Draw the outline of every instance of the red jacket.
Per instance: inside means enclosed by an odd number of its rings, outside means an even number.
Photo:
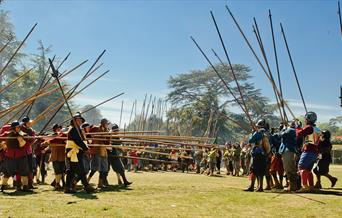
[[[13,139],[7,139],[6,142],[7,149],[6,150],[5,156],[11,158],[16,158],[25,157],[26,155],[26,147],[25,149],[26,144],[24,147],[19,147],[19,142],[15,138]],[[7,136],[10,137],[16,137],[20,134],[12,131],[4,134]],[[26,143],[27,145],[27,142]]]

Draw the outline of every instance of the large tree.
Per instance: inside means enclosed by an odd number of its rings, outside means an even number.
[[[172,107],[168,114],[168,120],[170,131],[175,134],[179,134],[218,137],[223,141],[239,139],[249,128],[249,123],[244,112],[239,108],[242,101],[241,97],[235,84],[231,69],[226,65],[217,64],[215,67],[229,86],[237,100],[229,92],[215,72],[209,67],[203,70],[195,70],[188,73],[183,73],[169,79],[168,83],[171,91],[168,95],[168,100]],[[249,68],[243,65],[235,64],[233,68],[240,86],[251,118],[255,121],[260,118],[265,118],[274,125],[278,124],[279,120],[274,114],[275,107],[269,103],[268,99],[262,95],[260,89],[256,89],[250,81]]]

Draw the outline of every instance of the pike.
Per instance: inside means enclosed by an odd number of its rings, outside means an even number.
[[[86,110],[81,112],[83,114],[84,114],[98,107],[99,106],[100,106],[120,96],[124,94],[123,92],[110,98],[104,101],[103,101],[96,105]],[[71,120],[72,119],[68,119],[63,121],[59,124],[62,124]]]
[[[265,114],[252,98],[250,98],[246,93],[246,98],[252,103],[256,111],[257,111],[262,115],[264,115]],[[229,72],[229,68],[227,66],[218,55],[215,51],[214,49],[211,49],[214,54],[221,64],[222,66],[226,67],[226,68]]]
[[[41,82],[39,87],[38,88],[36,92],[40,91],[42,88],[44,84],[46,78],[49,72],[50,68],[50,66],[48,66],[48,69],[47,69]],[[35,101],[33,101],[30,105],[26,107],[26,108],[19,118],[20,120],[21,118],[27,111],[27,115],[28,117]],[[56,56],[54,56],[52,60],[53,62]]]
[[[246,115],[246,116],[250,116],[249,115],[247,111],[246,112],[243,106],[240,103],[232,91],[229,87],[225,80],[223,78],[218,72],[214,65],[212,63],[208,58],[196,41],[191,35],[192,42],[193,41],[202,54],[211,66],[220,79],[223,83],[230,93],[234,98],[237,103],[241,108],[242,110]],[[253,123],[254,122],[250,122],[250,126],[254,129],[255,127]]]
[[[239,122],[235,120],[223,113],[219,110],[218,109],[220,108],[216,108],[219,112],[221,115],[222,116],[236,124],[246,131],[249,132],[249,129],[245,126]],[[196,96],[191,94],[192,93],[187,92],[191,98],[192,97],[193,99],[197,99],[195,100],[202,102],[204,101],[202,100]]]
[[[0,93],[1,93],[7,89],[15,83],[29,74],[33,69],[34,68],[30,68],[30,69],[23,73],[19,76],[17,77],[13,80],[4,86],[0,88]]]
[[[229,14],[230,15],[243,38],[253,55],[256,59],[258,63],[262,69],[266,76],[269,80],[271,83],[271,79],[266,70],[264,66],[261,62],[260,59],[251,45],[249,41],[241,28],[239,24],[235,18],[233,14],[227,5],[225,6]],[[296,118],[292,111],[289,107],[285,101],[284,100],[285,105],[290,112],[294,119]],[[276,89],[279,97],[280,94],[278,89]]]
[[[285,123],[285,119],[284,119],[282,111],[280,102],[279,101],[280,96],[278,96],[276,91],[277,87],[275,83],[274,79],[267,57],[262,40],[261,35],[259,31],[258,25],[256,20],[255,17],[253,18],[254,22],[253,31],[255,34],[257,40],[263,57],[268,71],[268,73],[271,79],[271,82],[272,88],[274,92],[275,97],[279,111],[280,116],[283,123]],[[282,101],[281,98],[280,101]]]
[[[74,126],[75,127],[80,138],[82,138],[82,135],[80,131],[77,127],[78,126],[75,119],[74,118],[70,107],[68,101],[67,97],[66,97],[63,89],[61,84],[59,80],[59,72],[55,68],[51,59],[49,59],[49,62],[51,67],[52,73],[52,77],[54,77],[58,84],[60,90],[64,99],[66,105],[69,113],[73,122]]]
[[[43,93],[35,93],[31,96],[27,98],[22,102],[18,103],[15,105],[11,106],[11,107],[4,110],[0,111],[0,118],[4,117],[5,116],[14,110],[19,107],[23,104],[31,103],[33,100],[44,96],[50,94],[58,89],[55,88],[55,89],[50,90]]]
[[[49,74],[50,66],[49,64],[47,71],[46,71],[41,83],[38,89],[38,91],[46,86],[50,81],[52,77],[51,75],[48,80],[44,83],[48,74]],[[70,51],[67,55],[57,67],[57,70],[61,69],[60,68],[66,61],[69,57],[71,53]],[[28,109],[28,110],[26,115],[29,116],[31,110],[35,102],[34,100],[27,109]],[[26,109],[25,111],[20,117],[20,118],[26,113]],[[52,59],[53,62],[55,58],[55,55]]]
[[[77,83],[75,87],[68,96],[69,98],[73,93],[84,80],[93,72],[95,72],[96,69],[99,69],[97,68],[93,69],[98,62],[104,54],[106,51],[105,49],[97,58],[90,68],[88,70],[84,76],[82,78],[79,83]],[[64,105],[60,106],[50,118],[46,124],[44,126],[41,131],[42,132],[46,129],[49,124],[61,109],[63,106]]]
[[[337,11],[339,19],[340,29],[341,37],[342,35],[342,21],[341,14],[340,1],[338,1],[338,13]]]
[[[67,71],[62,75],[59,77],[62,78],[66,76],[72,72],[77,69],[88,61],[89,60],[86,60],[82,62],[73,68],[68,71]],[[20,110],[9,119],[8,120],[6,123],[10,122],[13,119],[20,113],[25,109],[25,105],[24,104],[21,110]],[[43,88],[45,89],[47,87],[49,86],[45,86],[48,84],[46,82]],[[52,107],[51,104],[50,106]]]
[[[62,98],[60,98],[56,101],[35,118],[34,123],[38,122],[40,119],[44,118],[46,113],[51,112],[51,113],[56,110],[60,107],[63,106],[64,102],[62,102],[56,106],[55,106],[58,102],[62,100]],[[107,71],[100,75],[84,87],[82,89],[75,93],[67,99],[69,100],[73,98],[79,94],[87,88],[98,80],[109,72],[109,70],[107,70]],[[72,89],[65,93],[68,94]],[[55,107],[52,109],[51,109],[54,105]]]
[[[12,39],[9,39],[7,43],[0,49],[0,53],[4,50],[5,50],[6,47],[11,43]]]
[[[25,36],[24,40],[20,43],[18,47],[14,52],[3,68],[0,71],[0,77],[1,77],[6,68],[7,68],[13,59],[21,48],[31,34],[37,25],[37,23],[35,23],[33,27],[30,29],[29,33]]]
[[[276,44],[275,39],[273,25],[271,10],[269,10],[269,18],[271,31],[274,54],[276,66],[276,68],[278,80],[279,89],[280,91],[281,105],[283,109],[283,116],[286,122],[288,119],[286,113],[286,111],[284,105],[283,91],[282,88],[280,72],[279,68],[279,64],[278,60]]]
[[[120,127],[121,127],[122,115],[124,102],[122,99],[121,110],[120,115],[119,126]]]
[[[293,72],[296,80],[297,86],[299,90],[303,105],[306,113],[308,112],[306,105],[301,88],[296,71],[294,65],[292,58],[287,41],[285,33],[283,28],[282,23],[280,23],[281,31],[286,47],[287,52],[290,60]]]
[[[149,111],[149,110],[151,103],[152,99],[152,95],[151,93],[149,100],[149,102],[147,106],[146,112],[144,112],[145,115],[143,121],[142,131],[146,130],[145,129],[146,124]]]
[[[246,103],[244,99],[240,85],[238,81],[235,73],[229,56],[221,34],[215,18],[212,11],[210,11],[211,16],[213,21],[218,35],[223,49],[229,65],[232,72],[233,77],[239,92],[241,99],[243,105],[245,109],[247,117],[252,126],[253,129],[256,129],[255,125],[249,114],[249,111],[247,107]]]
[[[132,124],[131,123],[131,120],[133,112],[135,106],[135,102],[133,102],[131,111],[129,119],[129,124],[128,125]]]

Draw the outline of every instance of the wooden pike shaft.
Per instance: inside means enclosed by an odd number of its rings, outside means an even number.
[[[218,35],[222,46],[227,60],[232,72],[233,77],[239,92],[241,98],[242,104],[245,110],[246,114],[247,117],[251,125],[254,130],[256,129],[256,127],[251,117],[242,93],[241,87],[238,81],[233,67],[224,42],[215,18],[212,12],[213,11],[210,11],[211,15],[212,18]]]
[[[106,103],[124,94],[125,93],[121,93],[119,94],[114,96],[102,102],[101,102],[98,104],[86,110],[81,112],[83,114],[84,114],[96,108],[101,105]],[[69,119],[65,120],[59,123],[62,124],[71,120],[72,119]]]
[[[244,130],[248,132],[249,132],[249,129],[245,126],[239,122],[233,119],[220,111],[219,108],[216,108],[219,112],[221,115],[222,116],[231,121],[242,128]],[[192,93],[187,92],[191,98],[195,99],[199,101],[203,101],[201,99],[196,96],[191,94]]]
[[[59,80],[59,74],[57,70],[55,69],[51,59],[49,59],[49,62],[51,67],[52,73],[53,71],[52,75],[57,81],[58,85],[64,99],[66,105],[68,109],[70,115],[73,121],[74,127],[77,131],[78,134],[81,139],[82,137],[82,135],[75,119],[73,116],[71,109],[68,102],[68,99],[65,94],[62,86]]]
[[[124,102],[122,99],[121,109],[120,114],[119,127],[121,127],[122,117],[122,115]]]
[[[271,70],[269,64],[267,57],[262,40],[261,36],[256,19],[254,18],[253,18],[255,26],[253,26],[253,30],[257,39],[262,55],[266,65],[268,72],[269,77],[270,75],[272,88],[273,89],[277,105],[281,119],[282,122],[285,123],[285,119],[284,119],[279,100],[280,97],[280,101],[282,101],[281,96],[278,96],[276,91],[277,87],[275,83],[273,75]]]
[[[234,98],[237,104],[241,107],[242,111],[247,115],[245,116],[249,116],[248,112],[244,110],[246,109],[240,103],[232,91],[229,87],[228,85],[222,77],[218,72],[214,65],[211,62],[201,48],[193,37],[191,37],[192,40],[200,51],[205,58],[213,69],[220,79],[230,93]],[[254,126],[251,122],[250,125],[253,129],[254,127]]]
[[[0,77],[1,77],[6,68],[7,68],[13,59],[24,44],[33,31],[37,25],[37,24],[36,22],[29,32],[25,37],[23,41],[20,43],[18,47],[12,55],[5,65],[0,71]]]
[[[271,82],[271,79],[267,72],[267,71],[257,55],[243,31],[232,13],[228,6],[226,4],[226,8],[232,19],[233,19],[234,23],[238,29],[245,41],[252,53],[256,59],[258,63],[262,69],[269,81]],[[287,104],[285,100],[284,102],[287,108],[290,112],[294,119],[296,118],[292,111]],[[280,95],[280,93],[278,89],[276,89],[278,95]]]
[[[4,86],[0,88],[0,93],[1,93],[7,89],[15,83],[21,79],[29,74],[33,69],[34,68],[30,68],[30,69],[23,73],[19,76],[17,77],[13,80]]]
[[[49,65],[39,86],[36,92],[40,91],[44,86],[44,82],[45,82],[47,76],[48,76],[50,68],[50,65]],[[25,110],[20,117],[21,118],[27,111],[27,115],[28,117],[30,113],[33,106],[35,102],[34,100]],[[53,59],[51,60],[54,61],[56,56],[54,55]]]
[[[259,112],[259,113],[263,115],[264,114],[265,114],[261,109],[252,98],[250,98],[247,94],[246,97],[250,103],[251,102],[253,105],[255,110]],[[224,66],[227,70],[228,71],[229,71],[229,67],[225,64],[215,51],[214,49],[211,49],[217,59],[218,59],[222,66]]]
[[[280,74],[278,58],[276,45],[274,33],[273,26],[273,24],[271,10],[269,10],[269,18],[271,31],[274,54],[276,64],[276,68],[278,79],[278,81],[281,99],[281,104],[283,111],[283,116],[286,122],[288,122],[288,121],[284,104],[283,90],[282,89],[281,78]]]
[[[58,110],[58,108],[63,106],[64,104],[63,97],[61,97],[57,100],[47,108],[40,114],[38,115],[34,121],[34,123],[38,122],[38,121],[46,116],[44,115],[48,113],[52,113],[57,110]],[[83,91],[98,80],[99,79],[109,72],[109,70],[107,70],[107,71],[99,76],[91,82],[84,87],[79,91],[75,93],[67,99],[69,100],[81,93]],[[71,89],[65,94],[69,94],[73,89]],[[58,103],[60,103],[55,107],[54,106]],[[54,107],[53,109],[50,108]]]
[[[135,104],[135,102],[133,102],[131,111],[129,119],[129,121],[128,125],[132,124],[131,123],[131,120],[134,108]]]
[[[99,68],[99,67],[103,65],[101,64],[93,70],[96,64],[100,59],[102,57],[106,50],[104,50],[98,57],[93,64],[84,75],[80,81],[80,82],[77,83],[74,88],[69,94],[68,92],[68,97],[70,97],[73,93],[84,80]],[[40,132],[42,133],[48,126],[53,119],[57,114],[63,106],[62,104],[53,114],[43,127]]]
[[[286,37],[282,24],[280,23],[281,30],[282,34],[286,47],[287,52],[291,63],[292,68],[296,81],[297,86],[299,90],[300,94],[303,104],[306,114],[308,111],[306,105],[301,88],[298,78],[297,73],[295,69],[291,54],[289,48]]]
[[[36,94],[38,93],[32,94],[34,95],[30,97],[24,100],[24,101],[12,106],[11,107],[0,112],[1,116],[0,117],[1,118],[5,116],[13,110],[14,110],[19,107],[23,104],[27,104],[32,102],[33,100],[44,96],[56,91],[57,90],[59,89],[54,88],[56,89],[53,89],[44,93]]]
[[[165,156],[171,156],[178,157],[184,159],[194,159],[191,157],[182,155],[174,154],[160,152],[144,149],[135,148],[130,146],[113,145],[97,144],[88,144],[89,147],[98,147],[115,148],[125,150],[132,150],[145,153],[155,154]],[[54,147],[62,147],[66,145],[64,144],[52,144],[49,146]]]
[[[341,37],[342,35],[342,23],[341,12],[340,1],[338,1],[338,15],[339,19],[340,29]]]
[[[0,50],[0,53],[5,50],[6,47],[10,44],[12,40],[11,39],[9,40],[8,41]]]

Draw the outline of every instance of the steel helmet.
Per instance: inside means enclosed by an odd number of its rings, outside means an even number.
[[[265,119],[259,119],[256,124],[256,126],[260,128],[264,128],[266,126],[266,122]]]
[[[315,112],[309,111],[311,112],[307,112],[305,116],[305,119],[309,121],[313,124],[317,121],[317,116]]]

